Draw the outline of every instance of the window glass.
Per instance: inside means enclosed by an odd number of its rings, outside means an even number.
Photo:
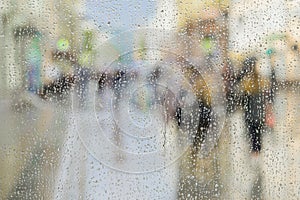
[[[3,0],[0,4],[0,77],[0,199],[298,199],[300,195],[300,140],[298,123],[300,70],[299,36],[300,18],[300,0],[288,0],[251,1],[243,0],[101,0],[67,0],[63,1]]]

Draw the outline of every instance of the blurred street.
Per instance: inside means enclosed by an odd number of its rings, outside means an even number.
[[[1,0],[0,5],[0,192],[0,199],[73,199],[202,199],[296,200],[300,198],[300,108],[300,0],[258,0],[254,1],[242,0],[162,0],[148,1],[130,0],[106,1],[84,0],[61,1]]]
[[[243,116],[241,112],[237,111],[229,118],[216,148],[205,158],[198,158],[196,177],[191,177],[192,169],[187,160],[191,159],[187,151],[181,159],[163,169],[152,172],[138,174],[124,173],[121,169],[130,169],[133,157],[124,157],[120,160],[120,152],[109,151],[103,146],[97,146],[98,150],[105,154],[96,154],[90,150],[98,143],[91,140],[88,147],[79,138],[95,134],[98,126],[97,121],[93,119],[95,115],[94,107],[90,104],[87,110],[74,112],[71,106],[71,96],[66,96],[64,101],[54,102],[45,102],[34,96],[26,98],[33,105],[17,112],[8,108],[12,105],[2,107],[1,127],[7,130],[7,135],[0,135],[6,140],[1,140],[5,154],[1,154],[1,184],[6,183],[0,194],[10,199],[21,199],[32,196],[49,199],[62,199],[69,197],[77,200],[83,193],[86,199],[92,199],[93,195],[101,196],[109,198],[122,196],[122,199],[137,198],[154,199],[184,199],[194,195],[201,199],[251,199],[281,199],[286,196],[290,199],[297,199],[299,195],[300,160],[298,154],[300,146],[300,138],[296,128],[297,124],[300,96],[299,89],[286,89],[278,91],[274,107],[276,112],[276,124],[274,131],[268,130],[263,137],[263,149],[261,155],[256,158],[250,157],[243,124]],[[89,122],[90,127],[81,128],[76,118],[85,119]],[[94,95],[96,84],[91,84],[89,95]],[[130,141],[123,141],[124,145],[134,149]],[[100,161],[98,155],[105,155],[107,159]],[[166,139],[170,142],[177,142],[170,137]],[[107,116],[105,111],[98,116]],[[111,133],[105,132],[106,136],[113,134],[113,129]],[[96,122],[93,126],[91,121]]]

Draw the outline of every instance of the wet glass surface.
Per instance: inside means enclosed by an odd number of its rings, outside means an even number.
[[[195,0],[103,1],[87,0],[61,1],[5,0],[0,3],[0,128],[0,199],[298,199],[300,195],[300,138],[298,125],[300,94],[299,32],[300,22],[299,2],[295,0],[248,1],[244,0]]]

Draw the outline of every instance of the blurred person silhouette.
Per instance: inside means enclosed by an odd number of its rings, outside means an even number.
[[[239,95],[237,95],[237,91],[235,81],[236,83],[235,79],[233,65],[232,61],[228,58],[224,64],[225,65],[223,69],[222,75],[224,83],[224,87],[226,103],[226,111],[227,115],[231,115],[235,110],[237,106],[239,103]]]
[[[104,91],[106,87],[111,87],[112,82],[111,79],[111,75],[107,72],[103,72],[101,73],[100,74],[98,80],[98,90],[99,94],[102,94]]]
[[[27,65],[27,85],[28,83],[27,89],[31,92],[38,94],[41,86],[42,86],[41,77],[42,58],[42,54],[40,46],[41,42],[41,34],[38,32],[36,32],[36,36],[32,38],[25,54],[25,57]]]
[[[68,94],[69,90],[74,86],[74,76],[70,69],[72,65],[76,65],[76,60],[73,55],[68,52],[66,52],[58,50],[52,51],[53,50],[49,50],[46,54],[48,53],[44,62],[43,73],[44,71],[44,79],[42,89],[42,91],[40,95],[42,98],[47,99],[50,97],[56,96],[60,98],[64,97],[64,94]]]
[[[114,94],[116,98],[117,105],[119,105],[119,102],[121,99],[124,88],[125,90],[126,82],[126,74],[125,70],[119,69],[114,74],[112,80],[112,85],[114,93]]]
[[[188,66],[184,68],[184,75],[189,81],[192,86],[192,89],[194,94],[196,98],[196,107],[197,127],[197,131],[194,133],[192,133],[192,155],[197,156],[202,145],[205,141],[210,126],[212,121],[211,95],[211,92],[207,86],[205,82],[201,76],[199,71],[193,66],[189,64]],[[177,107],[176,117],[178,120],[178,122],[181,122],[181,109]]]
[[[247,57],[242,64],[242,68],[232,80],[232,76],[231,79],[235,84],[241,84],[242,94],[240,101],[243,108],[244,113],[244,117],[245,123],[249,138],[250,144],[250,152],[255,156],[259,155],[262,147],[261,137],[267,122],[266,120],[270,113],[274,95],[272,94],[273,89],[270,84],[270,80],[264,78],[258,73],[257,64],[257,57]],[[228,95],[232,97],[232,94]]]
[[[95,52],[93,46],[93,38],[94,40],[93,32],[89,30],[85,30],[83,34],[83,47],[81,52],[79,56],[78,62],[75,68],[76,80],[77,84],[76,89],[78,93],[79,103],[79,107],[81,108],[85,108],[86,106],[86,102],[88,94],[88,84],[91,77],[92,72],[91,67],[93,66],[94,62],[94,58]]]

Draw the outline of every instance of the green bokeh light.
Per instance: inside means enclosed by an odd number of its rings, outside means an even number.
[[[57,49],[60,51],[67,51],[69,48],[69,41],[67,39],[63,38],[62,38],[58,40],[57,45]]]

